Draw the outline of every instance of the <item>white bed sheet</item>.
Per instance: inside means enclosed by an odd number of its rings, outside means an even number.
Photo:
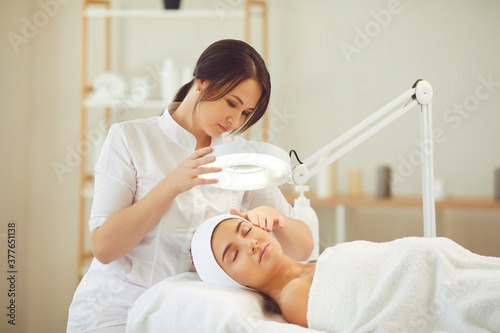
[[[255,292],[215,286],[207,284],[201,281],[196,273],[188,272],[164,280],[155,285],[138,298],[134,306],[129,312],[127,326],[127,333],[183,332],[238,332],[259,333],[263,332],[304,333],[312,333],[321,331],[305,328],[285,322],[282,316],[265,314],[262,307],[262,297]]]

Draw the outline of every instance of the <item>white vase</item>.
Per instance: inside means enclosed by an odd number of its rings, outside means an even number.
[[[183,85],[189,82],[193,79],[193,72],[191,68],[186,66],[185,66],[182,71],[181,81],[181,85]]]
[[[166,58],[163,63],[162,70],[160,73],[160,89],[161,97],[164,101],[168,103],[172,102],[176,92],[179,88],[179,82],[177,70],[176,71],[174,60],[171,58]]]
[[[98,75],[95,79],[93,83],[94,93],[93,91],[92,97],[94,100],[105,101],[113,101],[124,97],[126,88],[126,84],[124,79],[119,75],[115,73],[110,72],[106,72]]]

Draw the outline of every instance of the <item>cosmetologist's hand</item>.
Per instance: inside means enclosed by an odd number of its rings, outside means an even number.
[[[275,209],[271,207],[267,206],[260,206],[245,213],[233,208],[230,209],[230,214],[236,215],[246,219],[251,222],[255,226],[261,228],[261,229],[269,232],[276,228],[284,228],[285,222],[285,217],[281,214]]]
[[[218,182],[219,180],[215,178],[210,178],[210,179],[198,177],[198,175],[223,171],[221,167],[200,167],[204,165],[215,161],[215,157],[211,156],[204,156],[212,151],[212,147],[206,147],[197,150],[172,171],[165,179],[169,187],[177,194],[187,191],[197,185],[213,184]]]

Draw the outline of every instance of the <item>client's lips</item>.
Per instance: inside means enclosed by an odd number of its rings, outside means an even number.
[[[267,252],[267,250],[269,246],[269,244],[266,245],[262,248],[261,249],[259,255],[259,263],[261,262],[263,257]]]
[[[230,129],[228,128],[223,126],[219,124],[218,123],[219,127],[223,133],[228,131]]]

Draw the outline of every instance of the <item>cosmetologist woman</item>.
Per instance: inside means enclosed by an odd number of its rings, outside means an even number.
[[[215,145],[243,139],[234,135],[244,132],[262,117],[268,106],[271,86],[269,74],[262,58],[250,45],[238,40],[221,40],[210,45],[200,56],[193,73],[193,79],[180,89],[172,102],[161,116],[118,123],[111,126],[95,169],[95,185],[93,203],[89,222],[92,250],[95,257],[87,273],[79,284],[69,309],[67,332],[125,332],[128,310],[139,296],[151,286],[168,277],[193,270],[190,252],[190,241],[195,230],[205,220],[216,215],[232,212],[250,220],[254,224],[274,233],[287,255],[297,260],[305,260],[309,257],[313,244],[311,233],[306,223],[293,218],[293,210],[277,187],[253,191],[235,191],[221,189],[206,185],[216,183],[218,179],[203,179],[198,175],[217,172],[222,169],[202,166],[215,160],[207,156]]]

